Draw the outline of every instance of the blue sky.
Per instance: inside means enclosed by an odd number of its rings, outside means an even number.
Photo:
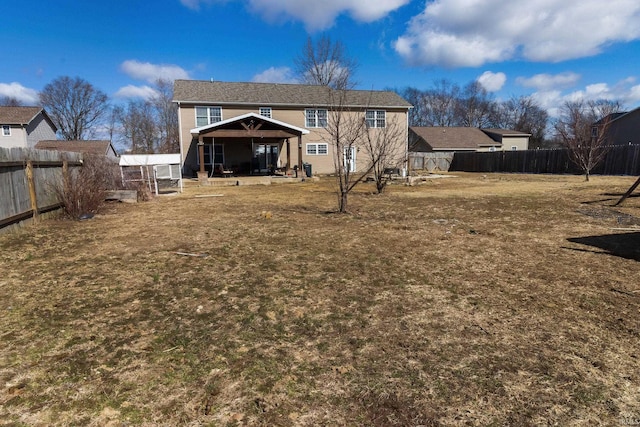
[[[462,86],[477,79],[498,99],[530,94],[552,113],[564,100],[605,98],[621,100],[627,109],[640,106],[640,3],[636,0],[419,0],[244,0],[114,0],[107,2],[88,0],[35,0],[24,3],[8,2],[4,5],[0,39],[5,55],[0,64],[0,96],[14,96],[26,104],[37,103],[37,92],[57,76],[80,76],[109,95],[115,103],[150,95],[154,79],[190,78],[203,80],[293,82],[293,58],[299,54],[308,36],[316,37],[325,34],[345,44],[348,53],[360,63],[355,77],[361,90],[412,87],[428,90],[435,80],[446,78]]]

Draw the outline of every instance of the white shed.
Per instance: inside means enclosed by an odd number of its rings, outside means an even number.
[[[126,182],[146,182],[150,191],[154,191],[151,186],[153,181],[155,192],[158,195],[158,181],[168,181],[177,183],[182,193],[183,185],[181,170],[181,157],[179,153],[177,154],[145,154],[121,155],[119,162],[123,184]]]

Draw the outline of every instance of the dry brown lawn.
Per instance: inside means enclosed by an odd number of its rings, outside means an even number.
[[[143,204],[110,204],[104,213],[88,221],[47,221],[0,238],[0,425],[47,425],[376,426],[631,425],[640,421],[640,197],[629,199],[621,209],[611,206],[635,178],[594,176],[589,184],[576,176],[549,176],[460,174],[411,187],[393,184],[384,195],[373,195],[373,184],[362,184],[350,198],[350,214],[336,214],[337,199],[330,179],[306,184],[189,189],[182,195],[161,197]]]

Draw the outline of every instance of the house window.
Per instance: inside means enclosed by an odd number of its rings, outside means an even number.
[[[328,144],[326,143],[310,143],[306,145],[306,154],[309,155],[327,155],[328,153]]]
[[[327,118],[328,114],[326,109],[306,109],[305,112],[305,126],[308,128],[323,128],[327,126]]]
[[[271,107],[260,107],[259,109],[259,113],[260,115],[268,118],[272,118],[272,111]]]
[[[386,110],[366,110],[365,114],[366,122],[367,127],[372,128],[386,128]]]
[[[516,146],[511,146],[511,150],[513,151],[517,151],[518,149],[518,147]]]
[[[11,129],[10,125],[2,125],[2,135],[5,136],[11,136]]]
[[[489,148],[490,153],[491,152],[495,152],[496,150],[497,149],[493,146]]]
[[[218,122],[222,120],[222,107],[196,107],[196,127],[206,126],[207,125]]]
[[[222,144],[204,144],[204,165],[219,164],[224,164],[224,150]],[[213,149],[213,163],[212,160],[212,147]]]

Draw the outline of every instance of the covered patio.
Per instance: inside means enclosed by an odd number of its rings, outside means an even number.
[[[199,179],[212,177],[237,176],[291,175],[293,168],[302,171],[302,136],[310,131],[254,113],[248,113],[191,130],[192,140],[190,151],[196,150],[198,168],[197,173]],[[292,150],[297,150],[296,155],[292,157]]]

